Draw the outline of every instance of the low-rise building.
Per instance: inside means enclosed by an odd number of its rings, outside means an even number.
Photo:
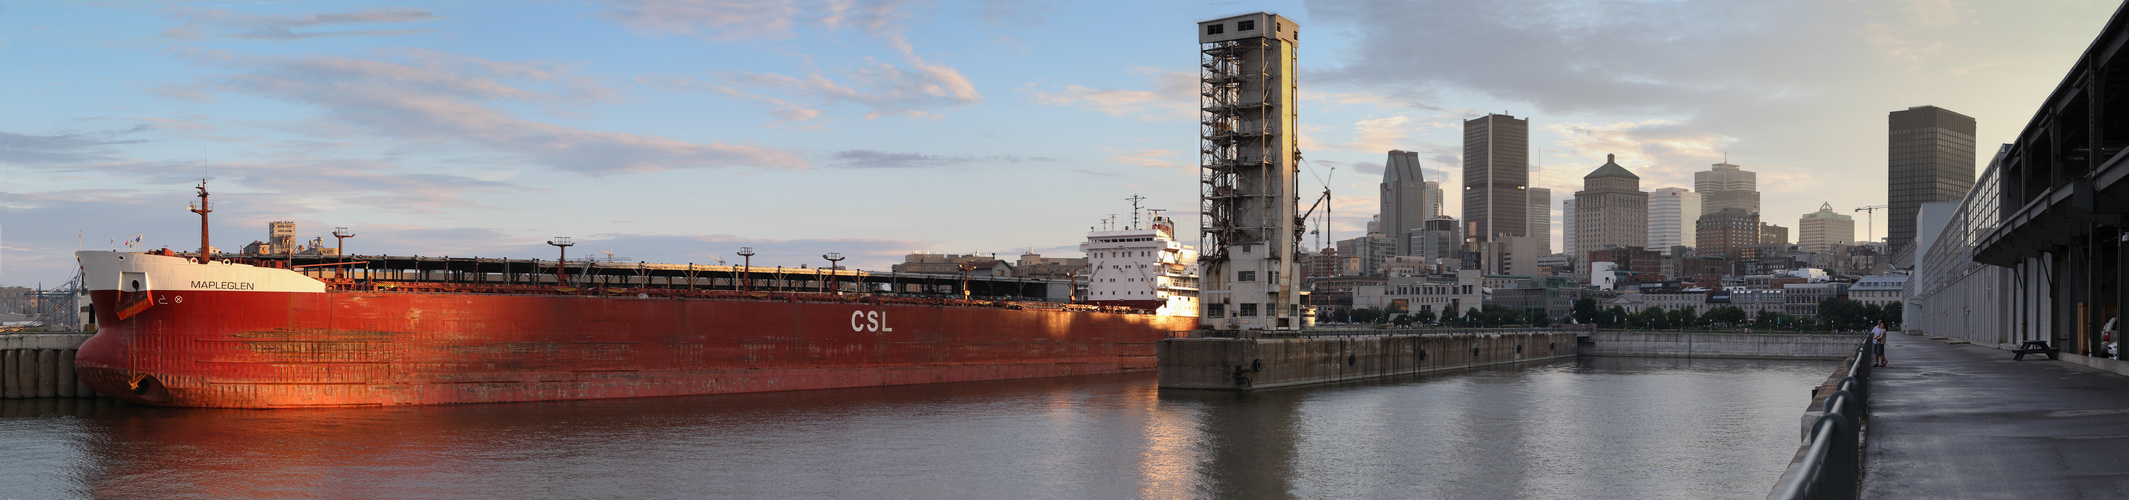
[[[1439,314],[1448,310],[1455,310],[1460,314],[1469,310],[1480,308],[1484,304],[1483,277],[1477,269],[1460,270],[1453,276],[1409,277],[1390,277],[1381,285],[1359,285],[1354,287],[1353,308],[1384,308],[1395,303],[1407,311],[1431,311]]]
[[[1886,275],[1884,276],[1868,276],[1860,278],[1848,291],[1848,297],[1860,303],[1877,305],[1881,307],[1893,303],[1902,301],[1902,290],[1909,278],[1907,275]]]

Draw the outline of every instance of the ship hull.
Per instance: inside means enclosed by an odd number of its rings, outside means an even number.
[[[366,291],[153,290],[151,295],[91,287],[100,330],[80,349],[76,363],[79,378],[100,392],[129,402],[170,406],[255,408],[478,403],[671,396],[1030,378],[1153,370],[1155,343],[1172,331],[1193,328],[1195,318],[1051,308],[907,304],[821,296],[778,300]],[[240,280],[182,282],[223,289]]]

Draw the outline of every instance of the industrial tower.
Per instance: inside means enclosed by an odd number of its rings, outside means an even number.
[[[1292,330],[1304,327],[1296,255],[1304,227],[1299,218],[1298,147],[1294,66],[1298,24],[1277,15],[1263,12],[1198,23],[1201,58],[1201,246],[1201,328],[1229,330]]]

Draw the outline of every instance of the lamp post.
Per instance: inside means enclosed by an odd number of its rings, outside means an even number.
[[[747,292],[751,292],[751,281],[749,276],[749,272],[751,267],[751,256],[756,255],[751,247],[744,247],[736,254],[743,257],[744,261],[741,278],[743,291]]]
[[[569,237],[555,237],[546,244],[558,247],[560,253],[557,264],[557,279],[558,285],[565,287],[569,285],[566,274],[566,248],[573,245]]]
[[[838,252],[831,252],[823,255],[824,259],[830,262],[830,266],[828,269],[830,290],[834,293],[839,294],[840,290],[837,284],[837,263],[846,259],[843,255]]]

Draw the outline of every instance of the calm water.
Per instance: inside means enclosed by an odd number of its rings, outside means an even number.
[[[320,497],[405,498],[1129,498],[1763,498],[1791,457],[1808,391],[1831,371],[1833,362],[1588,358],[1572,361],[1247,394],[1159,392],[1150,374],[922,386],[630,400],[342,410],[193,410],[7,401],[0,408],[0,498],[287,498]]]

